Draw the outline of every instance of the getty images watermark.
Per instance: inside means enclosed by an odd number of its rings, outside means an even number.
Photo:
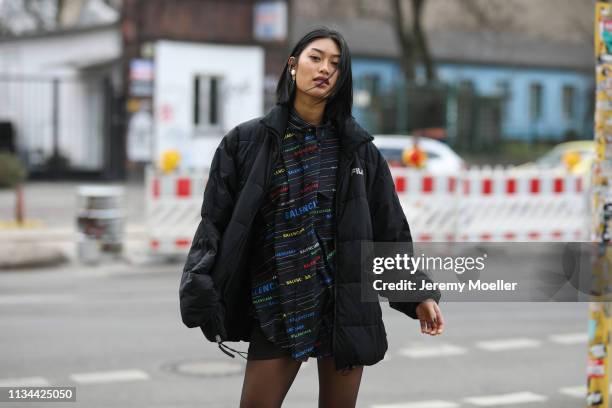
[[[361,246],[360,267],[362,275],[362,301],[374,301],[383,300],[412,302],[424,300],[432,293],[440,291],[443,301],[563,301],[589,301],[591,295],[598,294],[608,301],[612,300],[612,293],[600,293],[601,289],[594,283],[612,268],[599,268],[594,265],[598,249],[597,244],[588,242],[475,242],[470,243],[452,242],[375,243],[363,241]]]
[[[477,257],[443,257],[439,256],[429,257],[422,254],[416,257],[406,253],[397,254],[393,257],[374,257],[372,264],[372,272],[377,275],[381,275],[386,271],[404,271],[414,276],[419,270],[428,271],[440,270],[462,274],[468,271],[481,271],[485,270],[486,253]],[[454,282],[437,282],[424,279],[417,280],[401,279],[397,282],[386,282],[382,279],[376,279],[373,283],[374,289],[378,291],[395,290],[412,290],[429,291],[433,290],[462,292],[467,289],[481,291],[516,290],[519,282],[508,282],[502,279],[498,279],[493,282],[487,282],[480,279]]]

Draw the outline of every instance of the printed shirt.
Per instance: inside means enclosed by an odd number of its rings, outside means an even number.
[[[333,126],[327,117],[323,125],[314,126],[300,118],[292,107],[285,134],[282,138],[281,154],[274,168],[269,189],[266,193],[266,199],[255,219],[255,243],[250,270],[252,289],[251,312],[268,339],[278,347],[290,349],[292,357],[297,360],[305,361],[310,357],[320,358],[330,356],[334,313],[333,298],[335,245],[334,241],[335,227],[334,210],[339,141]]]

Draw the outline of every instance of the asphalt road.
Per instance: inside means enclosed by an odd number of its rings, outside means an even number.
[[[27,385],[76,386],[77,403],[52,403],[56,407],[238,407],[245,360],[228,358],[197,329],[187,329],[181,322],[178,305],[178,288],[181,264],[131,266],[120,264],[101,267],[83,267],[72,264],[61,269],[12,272],[0,272],[0,386]],[[447,325],[443,336],[431,337],[420,333],[418,323],[383,304],[383,312],[389,340],[389,350],[384,361],[365,369],[358,402],[358,407],[437,408],[492,406],[548,407],[564,408],[585,406],[581,397],[584,392],[587,350],[586,341],[588,307],[587,303],[441,303]],[[300,371],[286,399],[286,407],[315,407],[317,398],[316,361],[311,360]],[[248,343],[231,343],[232,347],[246,351]],[[16,407],[47,406],[39,403],[18,403]],[[0,407],[12,405],[0,402]]]

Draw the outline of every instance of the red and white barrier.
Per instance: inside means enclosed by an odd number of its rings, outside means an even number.
[[[535,175],[526,173],[522,175],[512,174],[487,174],[467,172],[461,175],[433,175],[418,171],[392,169],[397,194],[407,194],[411,193],[439,195],[451,195],[457,193],[463,196],[477,196],[481,197],[502,196],[537,195],[548,194],[552,195],[571,194],[582,194],[584,189],[582,176]]]
[[[459,174],[445,175],[434,175],[417,170],[398,168],[391,168],[397,192],[405,212],[415,241],[469,242],[478,241],[577,241],[588,240],[590,231],[588,181],[578,176],[563,176],[549,173],[517,172],[510,169],[468,170]],[[168,174],[149,168],[146,173],[146,217],[150,250],[154,253],[169,255],[183,255],[187,253],[199,221],[204,189],[208,178],[206,169],[179,172]]]
[[[511,169],[479,170],[470,170],[450,175],[432,175],[419,170],[392,168],[392,172],[399,198],[405,211],[415,241],[578,241],[588,239],[589,225],[589,199],[587,181],[580,176],[555,174],[544,172],[518,172]]]
[[[187,171],[165,174],[152,168],[148,168],[146,174],[146,222],[149,240],[149,248],[152,253],[167,255],[185,255],[190,247],[192,239],[201,218],[200,214],[204,189],[207,179],[207,174],[206,170],[196,171]]]

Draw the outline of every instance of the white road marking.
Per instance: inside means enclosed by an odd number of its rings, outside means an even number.
[[[565,395],[578,398],[585,398],[587,393],[587,388],[583,385],[584,386],[564,387],[559,389],[559,392]]]
[[[527,391],[520,392],[505,394],[485,396],[479,396],[464,398],[464,401],[479,406],[489,406],[504,405],[547,401],[548,397]]]
[[[583,333],[572,333],[552,335],[548,336],[550,340],[557,343],[569,345],[574,344],[583,344],[587,343],[588,337],[587,332]]]
[[[450,344],[442,344],[437,346],[415,345],[403,348],[398,351],[400,355],[412,358],[421,358],[438,357],[455,355],[459,355],[467,353],[467,349]]]
[[[69,377],[78,383],[85,384],[100,383],[119,382],[139,380],[146,380],[150,378],[146,372],[139,370],[120,370],[118,371],[94,372],[73,374]]]
[[[579,386],[567,387],[563,387],[559,389],[559,393],[573,397],[580,398],[586,398],[587,394],[587,388],[584,384]],[[612,392],[612,382],[609,387],[609,390],[611,394]]]
[[[452,402],[445,401],[439,400],[431,400],[429,401],[412,402],[402,403],[384,404],[380,404],[372,405],[371,408],[454,408],[459,407],[459,404]]]
[[[24,378],[12,378],[0,379],[0,387],[4,387],[33,386],[31,387],[38,386],[49,386],[51,383],[42,377],[26,377]]]
[[[540,346],[541,342],[537,340],[526,338],[513,338],[509,339],[505,339],[476,342],[477,347],[484,349],[488,351],[498,351],[518,349],[527,348],[531,348]]]

